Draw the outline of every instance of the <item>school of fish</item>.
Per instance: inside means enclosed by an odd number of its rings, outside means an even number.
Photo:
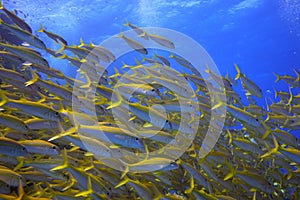
[[[300,94],[295,93],[300,87],[300,74],[295,68],[295,76],[275,74],[277,80],[287,85],[288,91],[278,91],[274,88],[275,96],[271,104],[267,98],[266,108],[256,103],[256,99],[265,98],[260,87],[245,75],[237,64],[233,65],[237,71],[236,77],[220,76],[211,71],[209,66],[204,66],[211,79],[205,80],[194,69],[190,62],[177,55],[162,56],[155,52],[154,57],[148,49],[122,32],[118,35],[120,42],[124,42],[138,54],[143,56],[143,60],[136,60],[136,65],[123,64],[114,70],[113,75],[101,66],[101,62],[107,63],[116,59],[110,50],[100,46],[94,51],[96,44],[87,44],[81,39],[80,44],[70,46],[64,38],[49,31],[41,25],[40,32],[61,47],[58,51],[47,48],[44,42],[34,34],[29,25],[1,3],[0,8],[0,174],[0,199],[56,200],[79,199],[144,199],[148,200],[189,199],[225,200],[242,199],[300,199],[300,142],[295,133],[299,136],[300,124]],[[136,155],[145,154],[160,149],[172,141],[178,132],[190,134],[190,125],[196,120],[200,121],[196,136],[187,150],[177,159],[167,156],[180,151],[174,147],[160,153],[161,157],[147,157],[136,163],[133,157],[122,161],[126,166],[123,172],[107,166],[106,163],[116,163],[125,149]],[[217,117],[225,117],[225,123],[218,141],[211,151],[202,158],[198,154],[214,110],[225,106],[228,114]],[[164,37],[149,33],[127,21],[125,25],[144,40],[150,40],[171,50],[176,48],[173,42]],[[51,55],[53,59],[64,60],[70,62],[70,67],[82,75],[80,80],[66,75],[59,70],[52,68],[44,55]],[[208,87],[212,81],[225,87],[218,92],[226,94],[227,101],[223,102],[210,94]],[[179,127],[178,121],[190,116],[183,114],[195,111],[193,105],[199,105],[199,112]],[[242,101],[241,94],[235,91],[239,80],[244,90],[247,102]],[[181,79],[197,88],[193,93],[187,91]],[[162,165],[165,167],[153,172],[137,173],[141,169],[145,170]],[[175,63],[185,70],[181,74],[171,66]],[[72,88],[76,85],[80,87],[80,92],[74,95]],[[98,122],[90,116],[90,112],[96,112]],[[116,101],[110,102],[117,88]],[[122,76],[129,69],[135,73]],[[178,96],[183,96],[183,103],[179,104]],[[153,108],[157,105],[162,106],[162,111]],[[99,73],[98,68],[102,73],[101,79],[96,78]],[[75,110],[72,101],[79,102]],[[117,82],[122,77],[122,84]],[[89,144],[89,149],[82,141]],[[98,155],[105,160],[97,159]]]

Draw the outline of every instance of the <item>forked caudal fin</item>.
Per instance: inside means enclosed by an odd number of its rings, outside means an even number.
[[[239,79],[242,75],[241,71],[238,66],[237,64],[234,64],[237,71],[237,76],[236,74],[235,80]]]
[[[69,167],[69,162],[67,156],[68,158],[67,151],[64,147],[63,154],[63,164],[58,166],[51,169],[49,170],[51,171],[55,171],[65,169]]]

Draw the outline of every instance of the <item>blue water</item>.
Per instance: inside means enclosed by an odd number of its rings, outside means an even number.
[[[79,38],[83,38],[87,42],[91,40],[97,44],[127,28],[123,26],[126,19],[132,23],[141,27],[150,26],[169,28],[183,33],[191,37],[204,47],[216,63],[220,72],[224,75],[228,72],[233,78],[236,74],[234,63],[238,63],[244,74],[261,86],[265,95],[274,95],[273,86],[275,79],[273,73],[294,75],[293,68],[300,69],[300,0],[231,0],[227,1],[217,0],[194,0],[186,1],[176,0],[172,1],[162,0],[115,0],[111,1],[105,0],[57,1],[33,0],[12,1],[5,0],[4,4],[9,9],[16,9],[22,18],[25,14],[25,19],[36,32],[42,23],[47,29],[62,36],[71,44],[79,44]],[[48,58],[52,66],[60,69],[67,74],[74,75],[74,68],[70,67],[68,63]],[[51,48],[56,48],[53,43],[43,34],[37,33],[43,40],[48,41],[47,45]],[[280,83],[275,88],[287,91],[287,85]]]

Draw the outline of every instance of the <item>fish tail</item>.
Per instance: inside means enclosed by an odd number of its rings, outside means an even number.
[[[65,49],[65,45],[62,43],[61,42],[62,47],[57,51],[56,50],[56,54],[62,53]]]
[[[210,109],[212,110],[216,109],[224,105],[226,105],[221,99],[217,99],[217,104],[216,104]]]
[[[275,95],[274,93],[275,96],[275,100],[278,96],[278,92],[274,86],[273,87]]]
[[[55,171],[65,169],[69,167],[69,162],[67,156],[67,151],[64,147],[63,154],[63,164],[58,166],[51,169],[49,170],[51,171]]]
[[[262,122],[262,125],[265,127],[266,131],[262,138],[263,139],[265,139],[271,134],[272,130],[264,123],[266,122]],[[266,120],[265,121],[269,120],[270,119],[269,114],[267,114],[268,116]]]
[[[130,179],[126,176],[124,174],[124,180],[123,180],[114,187],[116,188],[120,187],[130,181]],[[122,179],[122,178],[121,177],[121,179]]]
[[[276,78],[275,83],[281,80],[282,79],[280,75],[276,73],[273,74],[277,77]]]
[[[300,73],[295,69],[294,68],[295,74],[296,72],[297,77],[295,81],[296,83],[300,81]]]
[[[57,135],[49,139],[48,140],[48,141],[52,141],[60,138],[66,136],[70,135],[76,132],[77,131],[77,127],[73,127],[69,128],[69,129],[65,131],[62,129],[60,134]]]
[[[24,190],[22,181],[20,178],[19,183],[18,193],[19,197],[18,195],[18,200],[22,200],[24,195]]]
[[[32,79],[26,82],[25,83],[26,88],[27,87],[33,84],[39,80],[39,76],[30,68],[28,68],[32,76]]]
[[[118,36],[120,38],[125,38],[124,32],[122,30]]]
[[[4,1],[0,0],[0,9],[3,10],[5,9],[3,3],[3,2]]]
[[[58,58],[65,59],[67,58],[67,56],[65,52],[63,55],[58,57]]]
[[[8,101],[8,99],[5,95],[3,90],[0,89],[0,106],[1,106],[5,105]]]
[[[84,39],[80,38],[80,45],[77,47],[81,47],[86,46],[86,45],[83,40]]]
[[[114,68],[115,72],[115,74],[110,76],[109,77],[109,78],[120,77],[123,75],[121,74],[120,73],[117,68]],[[126,67],[125,65],[124,67]]]
[[[129,27],[130,26],[130,22],[126,19],[126,23],[123,25]]]
[[[227,160],[225,164],[227,165],[227,166],[229,170],[229,172],[225,177],[223,180],[225,181],[233,177],[236,173],[236,170]]]
[[[291,89],[291,87],[289,87],[289,89],[290,97],[288,101],[287,106],[290,106],[293,100],[293,95]]]
[[[144,56],[142,56],[142,62],[145,62],[146,61],[146,57]]]
[[[88,195],[93,193],[92,185],[91,178],[92,177],[88,176],[87,186],[87,190],[85,191],[80,192],[75,195],[75,197],[82,197],[80,196],[86,197]]]
[[[143,31],[143,33],[139,35],[141,37],[147,40],[148,40],[148,36],[149,36],[146,31]]]
[[[126,68],[130,68],[132,67],[126,64],[127,63],[122,62],[123,66],[122,65],[122,69]]]
[[[40,24],[40,30],[39,28],[38,32],[44,32],[45,30],[42,24]]]
[[[266,108],[267,112],[270,112],[269,105],[268,104],[267,97],[265,97]]]
[[[120,106],[123,102],[123,100],[120,94],[120,92],[116,92],[115,94],[117,95],[117,101],[111,103],[111,105],[106,108],[108,110],[112,108]]]
[[[194,180],[193,175],[190,175],[190,187],[184,191],[185,194],[189,194],[193,192],[192,191],[194,190]]]
[[[135,58],[135,61],[137,65],[141,65],[141,62]],[[143,61],[142,60],[142,62],[143,62]]]
[[[234,64],[237,71],[237,76],[236,74],[235,80],[239,79],[242,75],[242,74],[237,64]]]
[[[13,170],[16,171],[23,167],[25,162],[24,157],[18,157],[16,158],[19,163],[18,164]]]
[[[268,157],[277,152],[278,152],[279,146],[278,141],[277,143],[276,137],[272,134],[273,139],[275,146],[274,148],[273,148],[269,151],[260,157],[262,159]]]

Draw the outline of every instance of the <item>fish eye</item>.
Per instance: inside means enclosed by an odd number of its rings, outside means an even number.
[[[21,176],[19,176],[19,180],[22,180],[24,178]]]
[[[259,145],[259,149],[262,149],[261,145],[260,147]]]
[[[57,112],[55,112],[55,115],[58,116],[60,114]]]
[[[54,146],[51,148],[55,150],[56,148],[56,146]]]
[[[259,120],[256,118],[255,120],[258,122]]]
[[[140,138],[135,138],[136,141],[140,140],[138,139]]]
[[[169,123],[169,120],[166,120],[166,123]]]
[[[154,89],[150,90],[154,92],[156,90],[153,88]]]
[[[108,192],[105,194],[108,196],[111,194]]]
[[[26,148],[24,147],[23,146],[22,151],[26,151]]]
[[[112,190],[112,188],[110,187],[107,189]]]
[[[109,152],[111,150],[107,149],[106,152]]]

